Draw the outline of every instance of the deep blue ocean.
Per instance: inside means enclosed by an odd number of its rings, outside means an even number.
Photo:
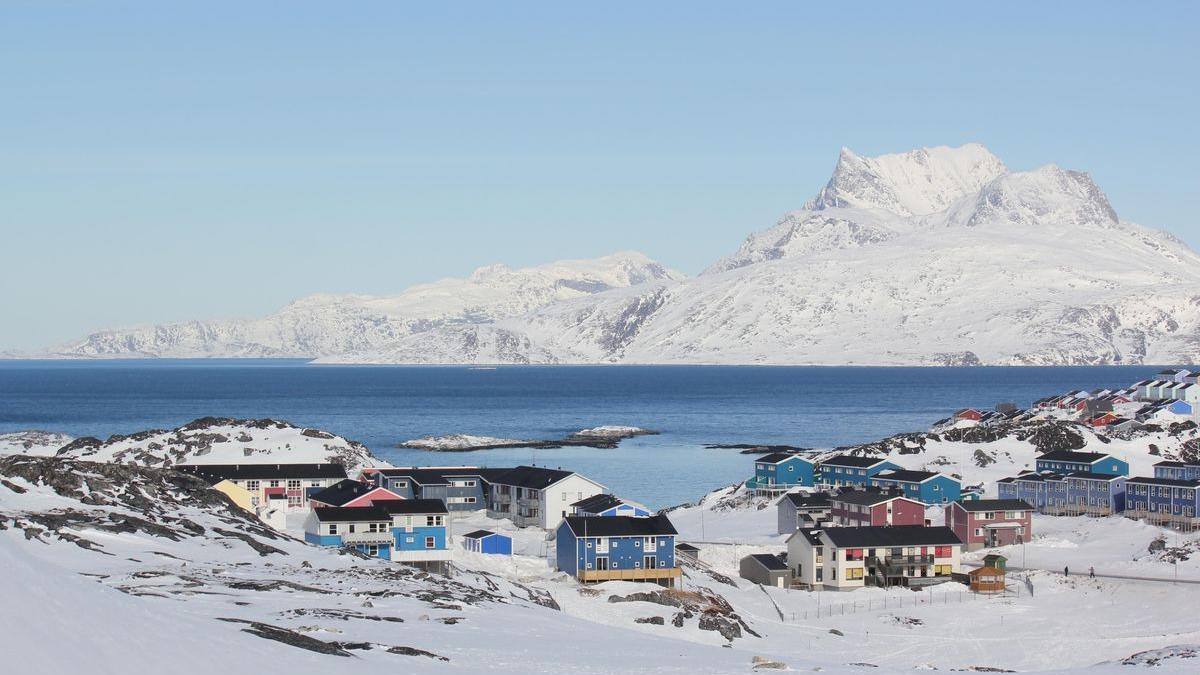
[[[826,447],[870,441],[898,432],[923,430],[958,408],[1012,401],[1024,407],[1038,397],[1071,389],[1124,386],[1155,373],[1159,367],[933,368],[653,366],[515,366],[484,370],[465,367],[318,366],[292,360],[127,360],[118,361],[0,361],[0,431],[39,429],[100,437],[152,428],[173,428],[201,416],[268,417],[326,430],[364,443],[377,455],[399,464],[476,464],[494,466],[528,463],[579,470],[622,495],[657,508],[694,500],[708,491],[752,475],[752,458],[735,450],[703,448],[710,443],[755,443]],[[548,450],[508,449],[449,454],[395,448],[398,441],[457,432],[509,438],[558,438],[580,429],[605,424],[634,425],[661,431],[661,435],[628,439],[616,450],[569,448]]]

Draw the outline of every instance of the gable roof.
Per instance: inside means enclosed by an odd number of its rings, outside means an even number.
[[[564,519],[566,526],[578,537],[591,537],[676,535],[677,531],[666,515],[661,514],[645,518],[626,516],[569,516]]]
[[[683,542],[676,544],[676,551],[694,552],[698,552],[699,548],[694,545],[687,543]]]
[[[350,479],[346,479],[339,482],[314,494],[310,495],[310,499],[336,506],[341,506],[373,491],[381,491],[398,496],[383,488],[377,487],[373,484],[369,484]]]
[[[807,458],[795,453],[777,452],[761,456],[755,459],[756,463],[778,464],[791,459],[797,459],[810,464],[814,463]]]
[[[784,571],[788,570],[788,566],[776,554],[763,554],[750,554],[747,558],[754,561],[767,570],[776,571]]]
[[[956,505],[969,512],[990,511],[1032,511],[1033,507],[1023,500],[1015,499],[982,499],[980,500],[970,500],[963,502],[955,502]]]
[[[1193,463],[1169,460],[1165,460],[1156,463],[1152,466],[1157,467],[1174,467],[1178,468],[1189,467],[1200,467],[1200,462]]]
[[[1066,478],[1071,478],[1091,480],[1100,480],[1108,482],[1119,479],[1125,479],[1125,476],[1097,473],[1085,471],[1078,471],[1067,474]]]
[[[312,510],[319,522],[353,522],[376,521],[391,521],[391,516],[387,511],[377,506],[352,508],[336,507],[317,507]]]
[[[835,527],[822,530],[823,535],[828,538],[836,547],[891,547],[921,545],[940,545],[963,544],[950,528],[943,526],[928,527],[913,525],[906,526]]]
[[[598,494],[580,500],[570,505],[576,508],[591,513],[597,513],[626,503],[624,501],[610,494]]]
[[[871,457],[863,457],[843,454],[821,461],[819,464],[843,467],[864,468],[869,468],[884,462],[888,461],[887,458]]]
[[[409,499],[407,500],[378,502],[375,507],[380,508],[393,515],[420,514],[448,514],[447,508],[441,499]]]
[[[1126,484],[1133,483],[1176,487],[1195,488],[1200,487],[1200,480],[1194,479],[1173,479],[1149,477],[1133,477],[1127,479]]]
[[[508,485],[541,490],[576,474],[572,471],[522,465],[514,468],[500,471],[488,480],[494,484]]]
[[[484,469],[473,466],[464,466],[462,467],[404,467],[373,469],[370,473],[376,473],[391,478],[406,478],[419,485],[444,485],[449,484],[452,478],[474,478],[487,481],[489,475],[509,469]]]
[[[213,476],[225,479],[251,480],[336,478],[348,478],[343,465],[330,463],[302,464],[265,463],[263,464],[181,464],[173,467],[177,470],[204,476]]]
[[[873,478],[883,480],[893,480],[903,482],[921,483],[942,475],[937,472],[910,470],[888,470],[875,475]]]
[[[897,499],[906,499],[913,502],[913,500],[905,498],[902,494],[896,491],[866,490],[849,490],[830,497],[829,501],[849,504],[871,506],[883,503]]]
[[[812,493],[791,492],[783,495],[789,502],[798,507],[805,508],[815,508],[828,507],[830,504],[830,495],[824,492]]]
[[[1105,459],[1110,458],[1110,455],[1104,453],[1090,452],[1080,452],[1069,450],[1053,450],[1035,458],[1039,461],[1043,460],[1085,463],[1090,464]]]
[[[507,537],[507,535],[487,530],[478,530],[462,535],[464,538],[475,539],[481,539],[492,536],[502,536]]]

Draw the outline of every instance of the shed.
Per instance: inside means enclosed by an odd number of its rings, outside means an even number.
[[[986,567],[993,567],[1002,571],[1006,571],[1006,566],[1007,558],[1001,554],[992,553],[983,557],[983,565]]]
[[[788,566],[777,554],[751,554],[740,560],[739,573],[741,577],[758,584],[766,586],[786,587],[790,585],[790,572]]]
[[[985,565],[968,573],[970,587],[972,591],[982,593],[990,593],[1003,592],[1006,586],[1005,581],[1005,571],[994,567],[990,567]]]
[[[694,545],[687,543],[679,543],[675,546],[677,555],[685,557],[698,562],[700,557],[700,549]]]
[[[463,545],[466,550],[478,553],[501,555],[512,555],[512,538],[507,535],[486,530],[478,530],[463,535]]]

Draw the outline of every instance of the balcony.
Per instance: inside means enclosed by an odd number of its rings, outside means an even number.
[[[522,507],[536,507],[540,506],[540,499],[537,497],[523,497],[518,500],[518,505]]]
[[[505,494],[499,493],[494,496],[494,502],[501,505],[507,505],[511,503],[513,499],[511,494]]]
[[[932,565],[934,561],[934,555],[908,555],[906,556],[889,556],[882,558],[877,556],[865,557],[867,567],[873,567],[878,571],[889,576],[902,576],[906,568],[918,566]]]
[[[582,582],[598,582],[614,580],[643,581],[672,580],[681,576],[681,568],[668,568],[601,570],[582,570],[578,572],[578,579]]]

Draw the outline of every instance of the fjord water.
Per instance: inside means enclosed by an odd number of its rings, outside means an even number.
[[[958,408],[1011,401],[1023,407],[1039,397],[1072,389],[1124,387],[1159,370],[1152,366],[918,368],[675,366],[502,366],[491,370],[467,367],[317,366],[294,360],[124,360],[116,361],[0,361],[0,432],[37,429],[100,437],[152,428],[173,428],[201,416],[278,419],[325,430],[365,443],[375,454],[399,465],[499,465],[526,463],[579,470],[624,496],[657,508],[694,500],[712,489],[749,477],[753,459],[734,450],[703,448],[710,443],[753,443],[829,447],[871,441],[899,432],[923,430]],[[550,439],[602,424],[634,425],[661,431],[661,435],[625,440],[618,449],[506,449],[459,453],[439,453],[395,448],[398,442],[423,436],[462,433],[521,439]]]

